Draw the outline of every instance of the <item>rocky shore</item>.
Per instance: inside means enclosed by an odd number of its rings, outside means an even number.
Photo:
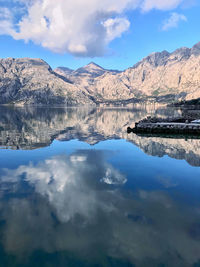
[[[168,107],[172,107],[184,109],[192,109],[196,110],[196,109],[200,110],[200,98],[198,98],[196,99],[189,100],[187,101],[185,100],[173,103],[174,104],[169,104]]]

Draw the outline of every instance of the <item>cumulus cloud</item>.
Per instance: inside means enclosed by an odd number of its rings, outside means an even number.
[[[14,39],[18,40],[22,39],[26,41],[31,41],[55,52],[59,52],[63,53],[67,52],[77,56],[101,56],[105,53],[107,45],[113,40],[121,35],[129,29],[130,21],[126,18],[125,14],[127,10],[139,8],[144,11],[148,11],[152,9],[167,10],[175,8],[184,1],[182,0],[123,0],[100,0],[59,0],[55,1],[47,0],[13,0],[13,3],[17,4],[24,10],[18,21],[11,23],[11,19],[10,15],[6,20],[2,19],[4,31],[1,30],[0,34],[10,34]]]
[[[122,33],[126,31],[129,27],[130,26],[130,22],[126,19],[122,18],[117,18],[113,19],[111,18],[102,23],[106,30],[106,41],[109,42],[116,38],[116,37],[120,37]]]
[[[178,26],[181,21],[185,21],[186,23],[187,19],[186,16],[182,15],[184,14],[180,14],[173,12],[175,13],[172,13],[170,17],[165,21],[162,27],[162,30],[165,31],[169,30],[169,29],[178,27]]]

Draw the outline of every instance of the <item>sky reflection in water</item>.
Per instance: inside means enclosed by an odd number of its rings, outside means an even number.
[[[199,266],[200,260],[200,183],[199,154],[200,140],[169,139],[156,137],[150,138],[142,138],[133,134],[128,136],[125,132],[126,125],[132,117],[132,123],[137,119],[147,113],[156,112],[162,115],[164,110],[113,111],[93,111],[87,112],[54,110],[51,117],[36,111],[6,110],[0,120],[0,142],[3,147],[10,146],[10,150],[0,149],[0,266]],[[113,127],[106,126],[108,119]],[[43,127],[43,136],[41,136],[41,123]],[[15,139],[11,137],[11,132],[15,133]],[[5,124],[9,129],[6,136]],[[44,148],[29,150],[38,146]],[[7,123],[12,120],[12,124]]]

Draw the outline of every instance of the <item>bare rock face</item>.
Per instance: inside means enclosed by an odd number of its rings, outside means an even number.
[[[142,93],[148,96],[160,97],[166,95],[174,95],[174,100],[197,98],[200,97],[199,87],[200,85],[200,54],[198,48],[200,44],[198,44],[191,49],[185,48],[178,49],[174,52],[170,54],[165,51],[148,57],[144,59],[136,66],[125,71],[130,80],[131,87],[139,88]]]
[[[191,48],[184,47],[176,50],[172,53],[165,51],[151,54],[130,68],[121,72],[114,70],[107,70],[92,62],[85,66],[76,70],[72,70],[65,67],[59,67],[53,71],[47,63],[40,59],[32,59],[28,58],[14,59],[15,58],[0,59],[0,104],[15,104],[22,105],[26,104],[39,105],[62,105],[66,106],[106,104],[125,104],[136,101],[155,101],[168,103],[176,101],[196,99],[200,97],[200,42]]]
[[[67,76],[71,74],[73,71],[72,69],[65,67],[59,67],[54,70],[57,74],[64,76]]]
[[[85,88],[89,94],[94,96],[96,102],[104,103],[106,101],[114,101],[119,100],[123,101],[129,99],[135,99],[133,98],[144,100],[153,99],[157,101],[172,101],[187,100],[200,97],[200,42],[191,48],[192,49],[184,47],[176,50],[172,53],[166,51],[154,53],[151,54],[130,68],[122,72],[120,72],[105,70],[98,66],[93,69],[93,63],[70,73],[66,77],[82,88]]]
[[[98,65],[93,62],[91,62],[91,63],[71,72],[67,71],[63,72],[63,68],[61,67],[55,69],[55,72],[62,75],[67,79],[80,88],[84,88],[91,97],[96,103],[101,103],[105,101],[105,100],[109,100],[114,101],[119,99],[115,97],[113,97],[112,92],[112,88],[108,95],[107,96],[106,90],[104,93],[104,89],[100,89],[100,93],[97,87],[97,83],[105,76],[106,78],[110,74],[115,76],[117,74],[121,72],[114,70],[107,70]],[[110,90],[109,84],[108,86],[107,90]],[[111,86],[115,86],[115,84],[111,84]],[[105,93],[105,98],[104,96]]]
[[[191,49],[185,48],[181,48],[170,54],[166,51],[159,53],[154,53],[147,57],[137,64],[121,73],[114,76],[109,74],[101,78],[97,83],[97,89],[100,93],[104,87],[104,92],[108,92],[112,90],[112,95],[124,98],[132,97],[143,98],[143,99],[152,97],[158,99],[161,97],[172,96],[173,101],[196,98],[200,97],[200,55],[199,51],[200,43]],[[119,96],[120,90],[124,87],[123,93]]]
[[[52,105],[50,104],[59,105],[75,105],[92,104],[93,102],[89,98],[84,90],[82,90],[68,81],[67,79],[56,73],[55,73],[47,63],[40,59],[21,58],[21,59],[8,58],[6,59],[0,59],[0,104],[23,104]]]

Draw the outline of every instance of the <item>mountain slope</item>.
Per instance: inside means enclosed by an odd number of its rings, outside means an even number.
[[[140,62],[131,68],[125,71],[124,76],[130,80],[130,86],[134,89],[139,87],[141,92],[148,96],[158,96],[170,94],[174,95],[178,99],[184,98],[188,99],[200,97],[200,42],[190,49],[188,48],[184,48],[178,49],[172,53],[168,53],[166,50],[160,53],[154,53],[149,56],[145,58]]]
[[[200,98],[200,42],[190,49],[185,47],[178,49],[171,53],[164,51],[151,54],[130,68],[122,72],[120,72],[105,70],[99,66],[92,63],[84,67],[72,72],[68,75],[66,77],[78,86],[85,89],[91,95],[96,99],[96,102],[103,103],[107,101],[122,101],[135,98],[144,100],[153,99],[157,101],[177,101],[185,99]]]
[[[130,68],[121,72],[113,70],[107,70],[92,62],[85,66],[76,70],[72,70],[65,67],[59,67],[53,71],[47,63],[40,59],[32,59],[28,58],[16,59],[11,58],[5,59],[0,59],[0,104],[10,104],[63,105],[72,106],[70,105],[100,104],[104,105],[111,104],[126,104],[140,100],[161,101],[166,103],[183,100],[187,100],[200,98],[200,42],[190,49],[185,47],[178,49],[171,53],[164,51],[151,54]]]
[[[54,70],[57,73],[62,75],[67,79],[81,88],[84,88],[88,93],[89,94],[93,96],[96,101],[97,102],[101,102],[101,96],[99,100],[99,94],[96,93],[96,92],[91,86],[96,84],[96,81],[102,77],[103,75],[110,74],[114,75],[118,73],[119,73],[119,71],[113,70],[109,70],[105,69],[93,62],[90,62],[90,63],[78,69],[71,72],[67,71],[68,72],[64,71],[63,73],[63,67],[59,67]]]
[[[52,71],[50,67],[47,63],[40,59],[36,59],[24,58],[18,59],[8,58],[6,59],[0,59],[0,104],[39,104],[48,105],[52,104],[59,105],[76,105],[91,104],[93,103],[87,95],[85,91],[70,83],[63,77]]]
[[[57,68],[53,71],[60,75],[65,76],[69,75],[74,71],[72,69],[65,67],[59,67]]]
[[[94,87],[101,96],[107,99],[111,97],[125,99],[133,97],[140,98],[147,98],[152,97],[156,99],[163,97],[171,96],[171,100],[191,99],[200,97],[200,42],[191,49],[185,48],[179,49],[172,53],[165,51],[158,53],[153,53],[132,67],[116,75],[109,74],[102,76],[94,83]]]

